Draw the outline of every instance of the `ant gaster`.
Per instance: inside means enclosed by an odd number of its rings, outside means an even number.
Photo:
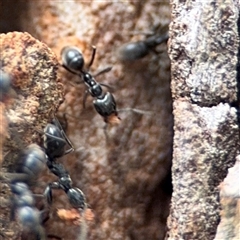
[[[17,166],[16,171],[17,173],[21,173],[26,175],[26,182],[28,183],[37,178],[38,174],[42,172],[42,171],[46,166],[47,159],[46,156],[45,152],[36,144],[30,144],[19,156],[18,160],[17,161]]]
[[[97,82],[94,77],[111,70],[111,68],[107,68],[101,71],[94,76],[90,74],[89,70],[94,60],[96,52],[96,47],[92,46],[93,50],[90,62],[85,71],[84,68],[85,63],[83,56],[81,52],[78,48],[71,46],[62,49],[62,52],[61,52],[63,67],[68,70],[68,71],[81,77],[88,89],[85,93],[83,100],[83,105],[85,108],[85,101],[89,92],[94,99],[93,102],[95,109],[103,118],[106,123],[111,122],[111,118],[118,118],[118,114],[116,108],[116,104],[115,100],[113,96],[110,92],[103,92],[101,85],[109,88],[108,85],[101,83]]]

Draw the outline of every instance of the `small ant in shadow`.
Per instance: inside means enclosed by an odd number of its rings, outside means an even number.
[[[144,57],[150,53],[151,52],[153,52],[157,54],[161,53],[161,51],[157,51],[156,48],[159,45],[166,42],[169,38],[168,33],[168,25],[167,25],[163,27],[160,25],[158,27],[158,25],[153,28],[153,32],[148,34],[144,34],[147,36],[144,40],[140,40],[140,41],[126,43],[119,47],[117,51],[117,56],[119,60],[124,61],[132,61],[140,59]]]

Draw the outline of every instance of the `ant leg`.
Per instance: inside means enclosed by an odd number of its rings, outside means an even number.
[[[46,240],[46,237],[44,228],[40,225],[39,225],[36,230],[36,239],[39,240]]]
[[[87,68],[88,71],[89,69],[93,63],[95,57],[96,51],[96,46],[92,46],[92,50],[93,48],[92,52],[92,56]]]
[[[50,206],[52,202],[52,193],[51,184],[49,184],[46,188],[43,195],[44,195],[47,200],[47,202]]]
[[[93,75],[93,77],[96,77],[104,73],[111,71],[112,67],[106,67],[106,68]]]
[[[123,109],[118,109],[118,112],[129,111],[130,111],[141,114],[150,115],[154,114],[154,112],[150,111],[140,110],[142,109],[130,108],[125,108]]]
[[[100,85],[105,87],[112,91],[114,91],[114,88],[107,84],[101,83],[100,84]]]
[[[4,182],[15,182],[20,181],[25,182],[29,179],[28,178],[27,174],[23,173],[8,173],[0,172],[0,180]]]
[[[5,233],[1,232],[0,233],[0,237],[1,235],[2,239],[8,239],[5,237],[7,237]]]
[[[83,106],[84,110],[86,107],[86,101],[89,93],[88,90],[85,90],[83,100]]]
[[[107,131],[108,123],[105,123],[104,128],[103,128],[106,139],[106,142],[109,143],[110,141],[109,136]]]
[[[47,200],[47,202],[50,206],[52,202],[52,189],[61,189],[61,187],[59,183],[60,182],[53,182],[49,184],[48,185],[45,190],[43,194],[43,195]],[[51,169],[50,170],[51,172]]]
[[[94,78],[104,73],[111,71],[112,67],[108,67],[100,71],[94,75]],[[108,85],[109,84],[100,83],[100,85],[105,87],[109,89],[110,90],[114,90],[114,88]]]

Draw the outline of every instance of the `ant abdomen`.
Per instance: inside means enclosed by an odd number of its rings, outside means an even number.
[[[18,173],[22,173],[26,174],[28,180],[30,180],[30,181],[38,176],[42,171],[45,168],[47,160],[46,157],[45,152],[36,144],[31,144],[21,153],[17,161],[17,169],[16,169]]]
[[[84,209],[86,204],[86,201],[85,196],[82,191],[78,188],[74,187],[75,188],[71,188],[67,191],[67,195],[69,199],[69,201],[72,206],[77,209]]]
[[[93,101],[94,106],[96,110],[101,116],[105,118],[106,117],[111,116],[109,115],[116,114],[117,116],[116,104],[115,100],[113,96],[110,92],[106,92],[103,98],[98,98]]]

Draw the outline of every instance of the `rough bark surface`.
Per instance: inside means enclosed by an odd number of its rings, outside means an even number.
[[[118,108],[135,108],[154,112],[150,115],[141,115],[130,112],[119,112],[122,121],[120,125],[108,129],[109,142],[107,142],[103,129],[104,123],[100,116],[93,109],[91,96],[87,102],[87,108],[83,110],[82,103],[85,88],[83,84],[77,85],[79,78],[69,73],[64,69],[60,70],[61,78],[66,90],[65,101],[59,109],[59,116],[66,114],[67,124],[67,134],[74,145],[75,153],[65,156],[62,162],[68,170],[75,186],[81,188],[86,195],[88,203],[95,215],[94,221],[88,223],[88,239],[109,239],[113,240],[124,239],[163,239],[165,234],[166,220],[169,208],[169,194],[163,181],[168,174],[171,166],[172,148],[172,105],[170,89],[170,64],[165,43],[160,48],[163,54],[155,54],[151,53],[143,59],[134,62],[122,63],[116,58],[116,51],[118,47],[127,42],[146,38],[141,32],[149,32],[154,25],[169,23],[170,15],[170,9],[168,1],[150,1],[128,2],[94,1],[90,2],[78,1],[26,1],[26,6],[22,12],[22,30],[27,31],[37,38],[44,42],[56,52],[60,63],[60,50],[67,45],[75,45],[81,49],[88,63],[91,55],[91,45],[97,45],[97,54],[90,72],[96,72],[107,66],[114,66],[112,71],[98,77],[97,81],[106,83],[114,87],[114,94]],[[53,204],[49,221],[45,225],[48,234],[53,234],[65,239],[76,239],[80,231],[78,226],[68,225],[56,216],[56,208],[70,208],[65,194],[60,191],[55,191]],[[49,174],[39,181],[47,184],[56,179]],[[137,31],[141,34],[131,34]]]
[[[234,164],[235,158],[239,150],[239,131],[237,113],[237,109],[233,107],[237,100],[237,58],[239,43],[237,24],[240,9],[234,1],[184,1],[172,0],[172,22],[170,26],[169,54],[171,59],[172,79],[173,110],[174,116],[174,142],[172,174],[173,182],[173,193],[170,214],[168,221],[168,239],[202,239],[214,239],[217,227],[220,220],[219,184],[227,174],[227,169]]]

